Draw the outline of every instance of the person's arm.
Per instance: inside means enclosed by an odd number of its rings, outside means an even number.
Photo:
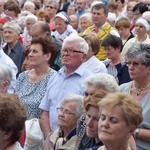
[[[49,112],[47,111],[43,111],[41,115],[41,118],[39,120],[40,125],[42,130],[44,134],[44,138],[45,140],[50,132],[51,132],[49,120]]]
[[[137,130],[136,128],[135,132],[138,130],[137,134],[136,132],[135,134],[136,134],[137,138],[141,139],[145,141],[150,142],[150,130],[148,129],[138,128]]]

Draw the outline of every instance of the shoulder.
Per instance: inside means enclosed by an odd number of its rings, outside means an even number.
[[[132,83],[133,82],[130,82],[122,84],[118,87],[121,89],[119,90],[123,92],[124,91],[128,91]]]

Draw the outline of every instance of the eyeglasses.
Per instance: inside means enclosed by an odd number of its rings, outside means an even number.
[[[145,63],[135,62],[127,61],[126,64],[128,67],[132,64],[132,66],[137,67],[141,65],[145,65]]]
[[[60,112],[64,114],[65,115],[77,115],[73,113],[66,109],[61,108],[63,107],[58,107],[60,108],[57,108],[57,112],[60,113]]]
[[[7,11],[14,11],[14,9],[12,8],[6,8]]]
[[[65,48],[67,49],[63,49],[61,50],[61,54],[68,53],[66,54],[73,55],[75,53],[82,53],[83,55],[83,52],[75,50],[69,49]]]
[[[52,6],[46,5],[45,8],[56,9],[56,8]]]

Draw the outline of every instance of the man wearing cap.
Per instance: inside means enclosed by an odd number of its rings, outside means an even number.
[[[73,28],[70,24],[69,26],[69,21],[67,17],[66,18],[65,14],[61,13],[58,13],[55,17],[54,19],[55,25],[56,30],[54,31],[52,31],[52,36],[53,36],[57,39],[63,42],[63,40],[71,34],[77,34],[77,31],[73,29]]]
[[[85,60],[88,52],[89,47],[85,40],[78,35],[72,34],[65,39],[62,46],[61,55],[61,60],[63,65],[64,65],[58,72],[53,80],[54,81],[49,81],[46,93],[39,107],[39,108],[43,110],[41,117],[41,126],[44,133],[45,137],[46,138],[48,134],[58,128],[57,106],[58,107],[60,107],[60,104],[63,98],[69,94],[73,93],[76,94],[83,95],[84,93],[83,82],[85,78],[91,74],[91,72],[82,66],[82,64]]]
[[[22,63],[23,63],[25,56],[24,54],[25,48],[21,42],[19,41],[19,37],[21,30],[20,26],[16,23],[12,21],[13,22],[7,22],[3,27],[3,34],[4,42],[6,42],[6,46],[3,49],[6,54],[11,58],[16,65],[18,69],[18,75],[21,71]]]
[[[132,38],[126,42],[122,50],[121,54],[124,56],[129,48],[133,45],[139,43],[150,44],[150,38],[148,34],[149,29],[150,31],[150,26],[148,22],[144,19],[143,18],[139,18],[136,22],[135,24],[135,28],[136,36],[133,38]]]

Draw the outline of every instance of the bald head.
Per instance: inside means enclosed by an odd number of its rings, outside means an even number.
[[[49,39],[51,35],[51,33],[50,28],[48,24],[42,21],[38,21],[32,25],[30,31],[30,35],[34,38],[35,37],[48,36]]]

